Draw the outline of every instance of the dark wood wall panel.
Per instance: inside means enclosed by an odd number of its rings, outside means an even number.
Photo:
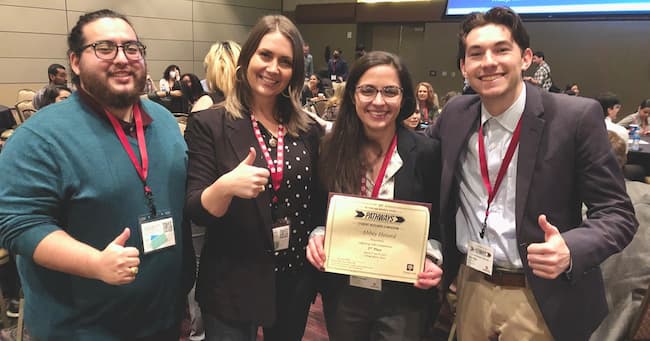
[[[357,4],[353,3],[332,3],[330,4],[319,4],[297,5],[295,12],[295,19],[298,24],[330,24],[355,23],[356,11]]]
[[[445,0],[437,0],[429,2],[389,3],[361,3],[357,4],[353,3],[306,4],[296,6],[295,17],[297,23],[304,24],[345,23],[394,23],[423,22],[433,22],[440,21],[443,17],[445,6]]]
[[[434,1],[430,2],[391,3],[369,4],[357,4],[356,18],[356,22],[361,23],[388,23],[395,22],[399,23],[418,22],[429,22],[440,21],[443,15],[445,7],[445,1]]]

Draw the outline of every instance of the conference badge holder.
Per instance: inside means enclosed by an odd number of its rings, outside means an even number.
[[[171,214],[168,210],[155,215],[144,215],[139,217],[140,229],[142,234],[143,248],[144,254],[146,254],[176,245],[173,219]]]

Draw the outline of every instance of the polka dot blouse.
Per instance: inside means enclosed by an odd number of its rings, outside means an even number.
[[[273,222],[285,217],[289,219],[290,225],[290,240],[288,249],[275,252],[276,263],[275,272],[288,272],[300,270],[306,263],[306,248],[311,230],[310,226],[311,213],[309,205],[311,197],[312,163],[311,156],[308,151],[303,140],[286,134],[284,138],[284,166],[282,182],[277,194],[273,189],[270,179],[266,189],[278,197],[277,203],[268,203],[271,209]],[[269,142],[272,136],[264,126],[258,122],[262,135],[274,164],[277,164],[277,146],[274,146]]]

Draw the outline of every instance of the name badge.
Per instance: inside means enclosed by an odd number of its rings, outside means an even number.
[[[273,228],[272,233],[273,231],[273,237],[274,251],[278,251],[287,249],[289,245],[289,237],[290,225],[284,225]]]
[[[331,75],[331,79],[332,81],[336,81],[337,80],[337,76],[335,75]]]
[[[468,251],[466,259],[466,265],[471,268],[478,271],[482,272],[488,275],[492,274],[494,256],[494,252],[490,246],[483,245],[472,241],[470,241],[468,247]]]
[[[350,279],[350,285],[352,286],[369,289],[372,290],[381,291],[382,289],[382,281],[381,279],[369,278],[365,277],[353,276],[351,274]]]
[[[164,214],[154,217],[141,217],[140,221],[140,225],[142,236],[144,254],[170,247],[175,245],[175,234],[173,220],[170,214]]]
[[[274,251],[286,250],[289,246],[290,236],[290,222],[288,218],[281,218],[277,222],[273,224],[272,229],[273,241],[274,247]]]

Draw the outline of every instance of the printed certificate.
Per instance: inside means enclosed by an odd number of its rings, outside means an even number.
[[[416,282],[418,273],[424,269],[424,265],[430,219],[430,204],[378,199],[334,193],[330,194],[325,237],[325,270],[329,272],[412,283]]]

